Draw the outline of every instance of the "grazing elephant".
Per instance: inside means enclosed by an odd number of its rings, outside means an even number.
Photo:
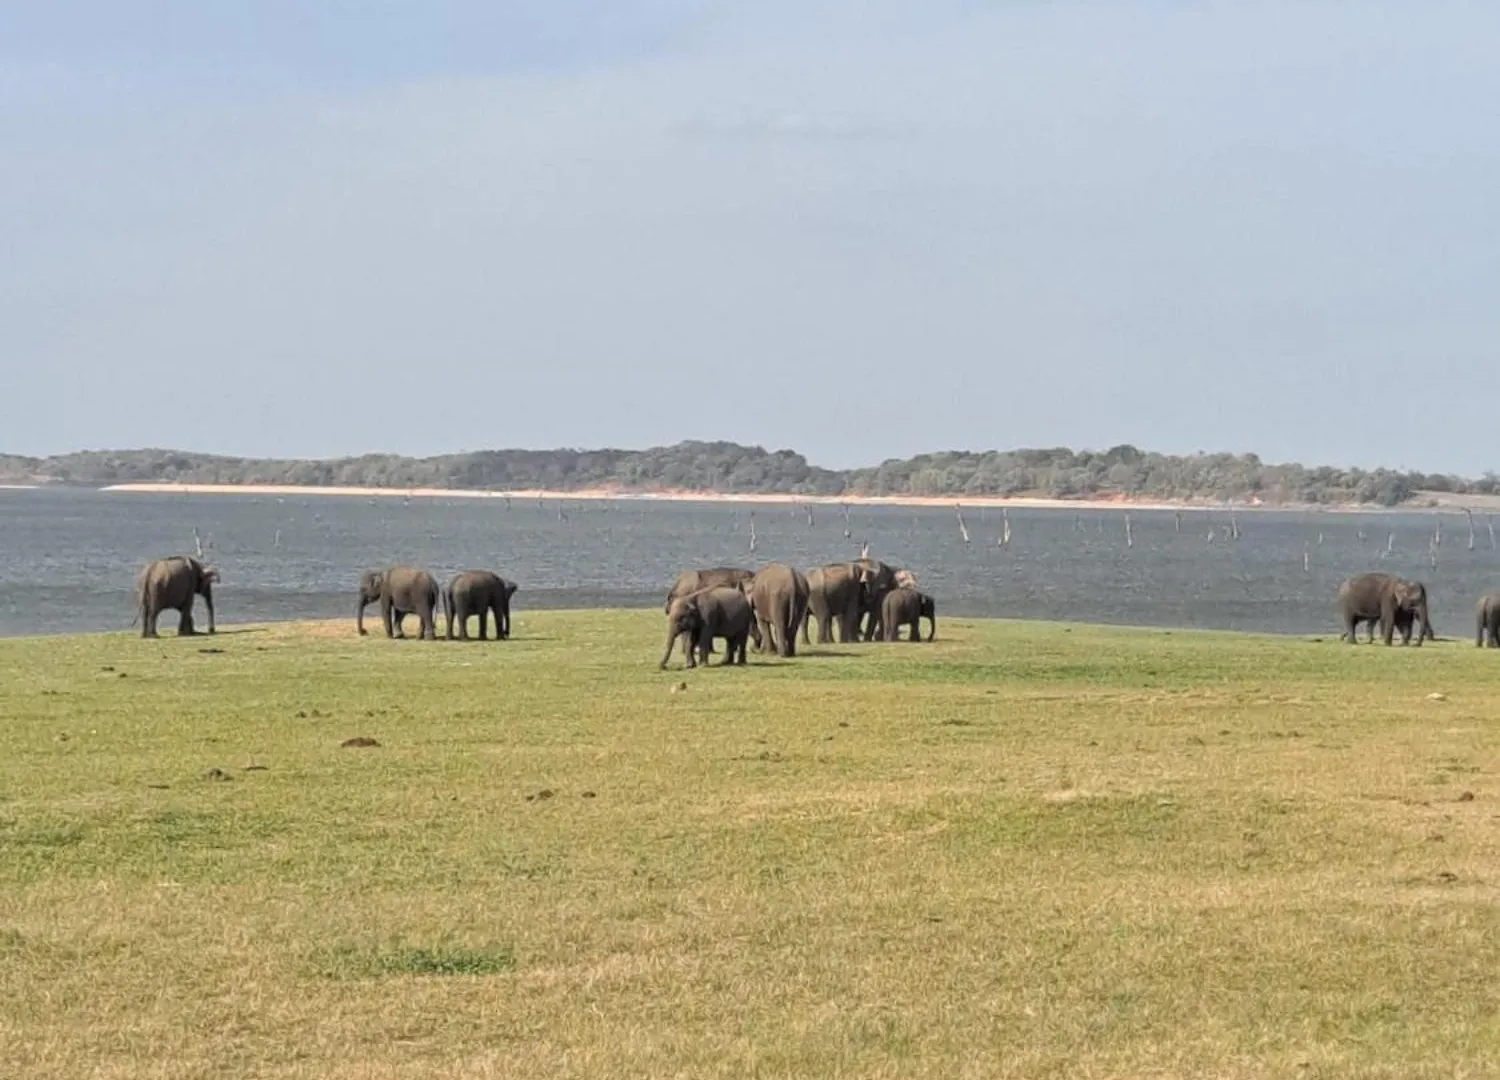
[[[1488,644],[1492,647],[1500,647],[1500,592],[1488,592],[1478,600],[1476,611],[1476,646],[1483,647]]]
[[[737,568],[713,568],[715,569],[690,570],[681,572],[668,594],[664,606],[664,613],[669,612],[673,603],[677,598],[715,586],[738,587],[741,582],[748,580],[754,576],[754,571]]]
[[[369,604],[378,602],[387,637],[405,638],[402,622],[407,614],[415,613],[420,619],[420,636],[427,640],[435,640],[435,614],[439,606],[440,592],[435,580],[427,571],[407,566],[394,566],[382,571],[368,571],[361,578],[357,611],[357,628],[360,635],[366,634],[363,624],[363,614]]]
[[[818,625],[818,644],[827,644],[833,641],[832,627],[837,619],[840,642],[850,642],[858,640],[864,588],[859,581],[858,569],[853,563],[835,563],[811,570],[806,575],[809,589],[808,608],[801,625],[802,641],[810,644],[809,625],[815,618]]]
[[[221,580],[217,569],[189,556],[176,556],[153,561],[140,570],[136,578],[137,616],[141,623],[141,637],[156,638],[159,613],[170,608],[180,613],[178,632],[182,636],[196,634],[191,612],[196,595],[204,598],[208,614],[208,633],[216,633],[215,616],[212,586]]]
[[[916,588],[916,577],[909,571],[891,566],[877,560],[862,557],[853,564],[864,590],[862,600],[862,615],[865,621],[864,636],[865,641],[879,640],[882,636],[882,609],[885,596],[893,588]]]
[[[510,635],[510,601],[518,586],[489,571],[469,570],[457,574],[441,592],[448,640],[454,640],[454,624],[457,619],[459,640],[469,640],[467,625],[470,615],[478,615],[478,640],[486,640],[489,615],[493,613],[496,629],[496,640],[508,639]]]
[[[920,642],[920,618],[927,618],[930,622],[928,641],[932,641],[935,636],[935,604],[932,597],[910,586],[903,586],[890,590],[885,596],[882,607],[882,621],[885,641],[891,642],[898,641],[902,626],[910,626],[909,641]]]
[[[741,583],[740,587],[750,602],[759,625],[759,633],[762,640],[761,648],[774,648],[782,658],[795,657],[797,632],[807,611],[809,591],[807,578],[792,567],[775,562],[759,570],[753,578]]]
[[[1419,647],[1427,638],[1432,637],[1426,590],[1421,582],[1410,582],[1385,573],[1368,573],[1350,578],[1341,585],[1338,594],[1339,608],[1347,640],[1352,644],[1357,643],[1357,624],[1361,621],[1379,619],[1384,643],[1389,646],[1403,619],[1410,619],[1419,627],[1415,642]],[[1403,630],[1403,645],[1409,638],[1409,631]]]
[[[695,668],[700,661],[707,666],[712,638],[726,639],[723,664],[746,664],[746,642],[753,634],[759,647],[760,637],[754,614],[749,601],[741,589],[733,586],[713,586],[675,599],[668,611],[666,645],[659,667],[665,670],[678,637],[685,638],[684,649],[687,668]]]

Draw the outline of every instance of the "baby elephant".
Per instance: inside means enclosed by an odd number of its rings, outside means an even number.
[[[686,667],[695,668],[700,658],[706,666],[712,639],[722,637],[726,642],[723,664],[746,664],[746,642],[753,634],[759,647],[761,641],[750,604],[740,589],[728,586],[716,586],[676,598],[668,608],[666,647],[659,667],[665,670],[676,640],[685,636]]]
[[[898,640],[901,626],[910,626],[910,642],[920,642],[920,618],[926,618],[931,622],[927,641],[931,641],[935,635],[935,604],[932,597],[909,586],[894,589],[887,593],[882,603],[881,620],[885,641],[892,642]]]
[[[1492,647],[1500,647],[1500,593],[1492,591],[1481,597],[1476,608],[1476,646],[1481,647],[1488,645]]]

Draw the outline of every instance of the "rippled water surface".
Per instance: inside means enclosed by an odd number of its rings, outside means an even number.
[[[518,619],[527,607],[657,606],[679,568],[787,561],[804,568],[856,556],[866,540],[873,555],[914,570],[943,613],[1297,633],[1338,632],[1332,600],[1340,580],[1364,569],[1383,569],[1428,582],[1438,633],[1469,635],[1474,598],[1500,583],[1500,561],[1484,517],[1478,517],[1473,551],[1463,515],[1444,515],[1435,568],[1432,564],[1433,515],[1240,512],[1234,541],[1229,513],[1131,511],[1129,545],[1122,511],[1011,510],[1011,543],[999,545],[1004,525],[999,510],[964,510],[971,543],[963,542],[953,509],[862,508],[769,506],[619,501],[605,503],[303,496],[180,496],[45,490],[0,492],[0,635],[126,628],[131,619],[134,572],[150,557],[195,551],[195,532],[224,578],[215,598],[222,622],[353,615],[355,585],[361,570],[403,561],[427,567],[442,579],[462,568],[492,568],[519,582]]]

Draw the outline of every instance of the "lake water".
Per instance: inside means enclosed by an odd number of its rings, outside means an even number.
[[[151,557],[195,551],[194,530],[224,578],[215,599],[223,623],[337,616],[352,618],[356,583],[362,570],[403,561],[426,567],[442,580],[462,568],[491,568],[520,583],[518,619],[528,607],[657,606],[680,568],[786,561],[803,568],[855,557],[866,540],[873,556],[911,568],[938,603],[940,636],[944,614],[1294,633],[1338,632],[1333,599],[1342,579],[1375,568],[1426,581],[1439,635],[1470,636],[1476,596],[1500,583],[1500,559],[1481,514],[1473,551],[1463,515],[1444,515],[1436,569],[1430,556],[1434,515],[1239,512],[1239,540],[1230,540],[1228,512],[1130,512],[1132,545],[1127,546],[1123,511],[1010,510],[1011,543],[1001,547],[1001,511],[965,509],[971,543],[963,543],[953,509],[865,508],[813,507],[757,506],[620,500],[606,503],[304,496],[275,497],[147,495],[74,490],[0,491],[0,636],[127,628],[132,617],[134,573]]]

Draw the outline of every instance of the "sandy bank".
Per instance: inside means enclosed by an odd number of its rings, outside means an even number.
[[[102,492],[198,495],[225,495],[285,497],[326,496],[348,497],[545,500],[582,502],[601,501],[853,506],[1003,508],[1070,510],[1209,511],[1227,512],[1274,511],[1340,513],[1452,513],[1500,511],[1500,496],[1465,495],[1419,492],[1415,501],[1395,507],[1354,504],[1315,504],[1170,500],[1101,496],[1085,499],[1063,499],[1028,496],[805,496],[782,494],[733,494],[674,490],[646,492],[596,488],[566,491],[528,489],[507,491],[462,489],[226,484],[127,483],[100,488]]]
[[[1161,510],[1222,510],[1230,508],[1227,504],[1194,503],[1103,498],[1068,500],[1039,497],[953,496],[807,496],[780,494],[737,494],[684,491],[638,492],[595,488],[572,491],[530,490],[503,491],[421,488],[373,488],[328,486],[131,483],[100,488],[106,492],[202,495],[238,495],[282,497],[326,496],[354,497],[484,499],[589,501],[682,502],[742,504],[925,507],[1003,507],[1087,510],[1112,509]],[[1256,504],[1235,504],[1234,510],[1263,508]]]

